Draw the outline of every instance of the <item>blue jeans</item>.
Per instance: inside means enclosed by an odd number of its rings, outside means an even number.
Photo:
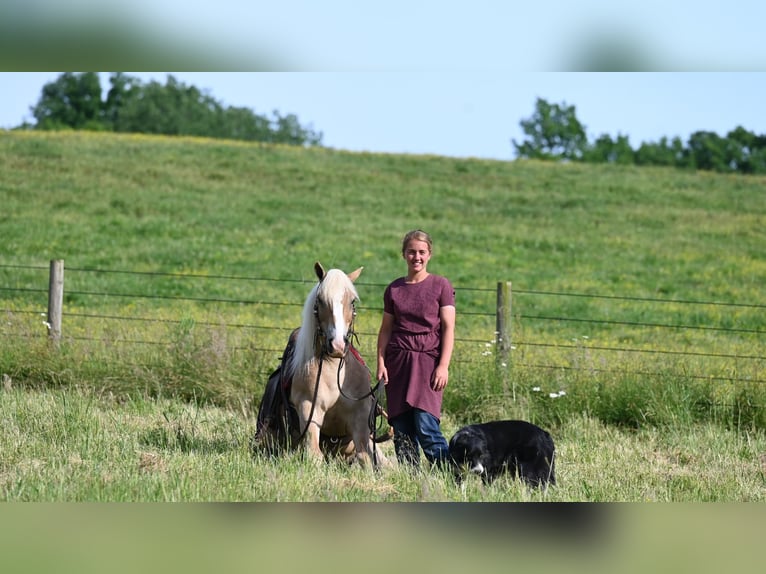
[[[420,456],[419,448],[422,448],[427,460],[431,463],[441,463],[448,459],[448,444],[441,431],[438,419],[431,414],[420,409],[414,408],[388,421],[394,430],[394,444],[397,458],[400,463],[409,464],[413,466],[419,466]]]

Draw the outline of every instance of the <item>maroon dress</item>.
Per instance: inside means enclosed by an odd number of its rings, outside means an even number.
[[[440,307],[455,305],[455,291],[447,278],[432,274],[420,283],[407,284],[403,277],[392,282],[384,291],[384,311],[394,316],[394,321],[391,336],[385,351],[385,363],[389,379],[386,389],[389,420],[413,408],[421,409],[440,419],[443,391],[434,391],[431,386],[432,375],[438,363],[441,349],[441,332]]]

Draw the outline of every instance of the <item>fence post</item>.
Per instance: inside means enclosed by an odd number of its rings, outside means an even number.
[[[49,338],[54,345],[58,347],[61,337],[63,297],[64,287],[64,260],[51,260],[50,265],[47,324],[49,331]]]
[[[510,357],[511,343],[512,300],[512,293],[511,282],[498,282],[497,287],[496,331],[497,349],[497,354],[498,360],[508,366]]]

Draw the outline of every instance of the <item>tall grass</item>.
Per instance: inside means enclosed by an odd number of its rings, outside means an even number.
[[[249,447],[254,420],[235,410],[181,403],[176,400],[119,396],[67,389],[39,391],[11,388],[0,392],[0,416],[4,431],[0,438],[0,499],[10,501],[364,501],[472,502],[477,501],[763,501],[765,437],[759,433],[723,431],[710,423],[664,429],[648,428],[631,430],[603,424],[587,416],[571,417],[555,428],[558,486],[544,490],[532,490],[506,477],[487,487],[472,476],[461,486],[440,470],[392,468],[378,473],[333,461],[320,467],[296,453],[275,458],[252,456]],[[442,423],[448,435],[457,428],[449,418]]]

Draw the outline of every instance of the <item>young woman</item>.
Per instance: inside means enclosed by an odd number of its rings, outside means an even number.
[[[454,345],[455,321],[455,292],[448,278],[428,273],[427,266],[432,254],[432,239],[423,230],[413,230],[405,235],[402,244],[402,253],[407,265],[407,276],[398,278],[388,285],[384,293],[384,310],[377,343],[377,380],[383,380],[385,385],[389,423],[394,428],[394,443],[398,461],[415,466],[419,465],[421,448],[430,463],[440,463],[448,457],[448,444],[440,429],[441,409],[443,391],[449,381],[449,368]]]

